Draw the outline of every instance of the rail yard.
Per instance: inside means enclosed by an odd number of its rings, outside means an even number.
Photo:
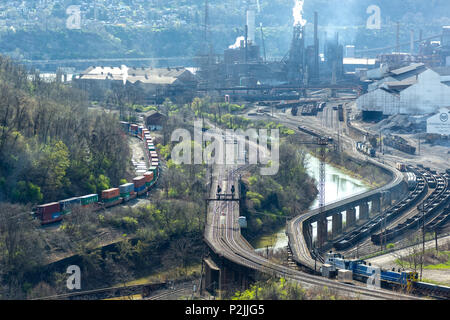
[[[251,317],[264,316],[265,302],[249,306],[251,300],[368,300],[433,302],[450,299],[450,51],[449,1],[437,0],[428,5],[419,0],[399,1],[350,1],[343,6],[339,0],[152,1],[82,0],[70,5],[65,1],[5,0],[0,21],[0,300],[145,300],[145,306],[156,300],[192,300],[176,318],[225,315]],[[243,307],[243,314],[220,308],[215,300],[247,300],[232,307]],[[330,308],[334,315],[344,309]],[[347,314],[362,314],[347,308]]]

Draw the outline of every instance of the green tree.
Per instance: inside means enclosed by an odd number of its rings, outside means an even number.
[[[35,172],[35,179],[41,187],[46,197],[55,198],[55,195],[59,195],[60,191],[59,191],[67,181],[65,178],[66,176],[66,171],[70,164],[68,147],[61,141],[57,141],[47,145],[46,145],[41,149],[37,159],[34,164]]]

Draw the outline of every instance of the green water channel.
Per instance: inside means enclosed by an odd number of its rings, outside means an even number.
[[[347,198],[367,191],[371,188],[363,182],[356,179],[327,164],[326,167],[326,176],[325,199],[327,204]],[[251,241],[252,246],[258,251],[269,249],[279,250],[286,247],[288,243],[288,239],[285,233],[285,225],[279,230],[271,234],[264,235]],[[320,163],[319,159],[307,154],[307,173],[317,181],[319,180],[319,171]],[[309,209],[313,209],[318,207],[319,197],[318,196]],[[313,223],[313,238],[316,234],[316,228]],[[359,217],[359,209],[357,206],[356,210],[357,218]],[[331,228],[331,217],[328,222],[329,224],[329,228]],[[343,223],[346,219],[345,214],[343,214]]]

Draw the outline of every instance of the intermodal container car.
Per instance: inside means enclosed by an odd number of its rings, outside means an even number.
[[[102,200],[105,201],[118,200],[116,199],[120,196],[120,192],[119,188],[110,188],[112,189],[104,190],[102,192]]]
[[[61,211],[59,202],[52,202],[54,203],[50,203],[38,206],[37,209],[37,213],[39,216],[53,214]]]
[[[88,206],[98,202],[98,194],[92,194],[88,195],[85,196],[81,197],[80,196],[82,206]]]
[[[68,199],[59,201],[60,205],[60,209],[63,214],[69,213],[73,208],[77,206],[81,206],[81,199],[77,197],[76,197]]]
[[[120,185],[119,188],[120,194],[126,194],[134,191],[134,183],[128,183],[126,184]]]

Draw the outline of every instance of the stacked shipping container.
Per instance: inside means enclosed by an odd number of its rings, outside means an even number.
[[[144,176],[140,176],[133,179],[134,187],[134,191],[138,193],[138,194],[143,191],[144,191],[146,187],[145,182],[145,178]]]
[[[79,198],[71,198],[65,200],[59,201],[60,207],[61,212],[64,214],[70,213],[73,208],[77,206],[81,206],[81,199]]]
[[[57,202],[52,202],[54,203],[45,204],[37,207],[37,215],[41,220],[43,225],[44,224],[45,224],[62,220],[60,204]]]
[[[106,190],[102,191],[102,201],[105,203],[110,203],[119,200],[120,194],[119,188],[113,188]]]
[[[133,183],[122,184],[119,188],[114,188],[102,191],[101,198],[102,202],[113,206],[115,202],[123,199],[126,201],[132,198],[135,198],[137,194],[142,194],[148,190],[156,180],[158,175],[158,171],[159,161],[154,142],[150,134],[149,130],[135,124],[131,124],[127,122],[121,122],[121,127],[125,132],[130,133],[142,138],[148,150],[147,154],[152,166],[148,169],[144,166],[140,167],[138,171],[139,176],[133,179]],[[70,213],[72,209],[78,206],[89,207],[99,202],[99,194],[91,194],[85,196],[72,198],[52,203],[42,205],[37,207],[36,216],[45,224],[56,222],[62,220],[62,215]]]
[[[81,201],[81,205],[85,207],[87,206],[91,206],[93,204],[98,202],[98,194],[92,194],[88,195],[85,196],[81,197],[80,196]]]

